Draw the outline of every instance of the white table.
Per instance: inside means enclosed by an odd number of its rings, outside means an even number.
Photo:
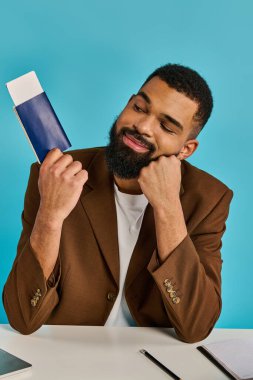
[[[191,344],[183,343],[176,339],[172,329],[117,327],[55,326],[44,326],[31,335],[24,336],[16,332],[8,325],[0,325],[0,348],[5,350],[33,364],[32,370],[19,375],[14,375],[9,379],[24,379],[47,380],[56,379],[67,380],[137,380],[141,379],[154,380],[170,379],[170,377],[139,352],[143,347],[184,380],[220,380],[228,378],[195,348],[201,343]],[[215,329],[207,339],[201,342],[211,342],[234,338],[253,337],[253,330]]]

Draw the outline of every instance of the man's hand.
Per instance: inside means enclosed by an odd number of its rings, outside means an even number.
[[[166,157],[162,156],[156,161],[152,161],[149,165],[141,170],[138,180],[139,183],[143,192],[148,199],[153,208],[155,223],[158,254],[162,262],[164,262],[170,254],[182,241],[186,237],[187,233],[183,212],[179,195],[181,182],[181,161],[175,156]]]
[[[72,155],[66,154],[64,155],[57,147],[48,153],[40,168],[40,171],[38,185],[41,198],[40,207],[40,215],[42,214],[48,219],[57,223],[63,223],[64,219],[68,216],[75,206],[80,196],[84,185],[88,178],[88,174],[86,170],[82,170],[82,164],[78,161],[73,161]]]
[[[142,169],[139,176],[138,181],[143,192],[147,198],[154,209],[162,208],[172,202],[179,198],[180,187],[181,183],[181,161],[173,155],[169,157],[161,156],[157,161],[153,161],[147,166]]]
[[[88,178],[88,174],[86,170],[82,170],[82,164],[78,161],[74,161],[71,155],[62,153],[59,149],[53,149],[47,155],[40,168],[38,184],[41,199],[39,208],[30,238],[30,244],[43,270],[45,278],[48,279],[54,268],[58,256],[63,222],[73,209],[78,201],[84,185]]]

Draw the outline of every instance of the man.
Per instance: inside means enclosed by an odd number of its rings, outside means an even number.
[[[211,92],[206,82],[195,71],[182,66],[169,64],[158,69],[149,76],[137,94],[133,95],[111,128],[109,145],[105,148],[95,148],[72,151],[64,154],[57,149],[50,151],[41,166],[36,163],[32,165],[22,215],[23,228],[18,246],[17,255],[3,292],[4,305],[11,325],[23,334],[32,333],[43,324],[104,325],[108,326],[123,325],[174,327],[179,338],[186,342],[195,342],[204,339],[211,331],[221,312],[221,242],[233,192],[220,181],[185,161],[198,147],[197,135],[209,118],[213,105]]]

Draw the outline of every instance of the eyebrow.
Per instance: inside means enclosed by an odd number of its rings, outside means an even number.
[[[169,115],[165,114],[160,114],[166,119],[170,122],[172,123],[182,131],[183,131],[183,127],[181,123]],[[141,91],[137,93],[136,96],[140,96],[150,105],[152,104],[151,100],[147,94],[143,91]]]

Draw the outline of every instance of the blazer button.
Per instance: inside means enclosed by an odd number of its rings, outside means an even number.
[[[114,302],[116,299],[117,295],[115,293],[111,292],[110,291],[107,295],[107,299],[112,302]]]
[[[174,304],[178,304],[180,302],[180,298],[178,297],[174,297],[172,300],[172,301]]]
[[[34,308],[36,306],[37,302],[35,299],[31,299],[31,304]]]
[[[37,296],[41,297],[41,293],[40,289],[37,289],[36,293],[34,294]]]

